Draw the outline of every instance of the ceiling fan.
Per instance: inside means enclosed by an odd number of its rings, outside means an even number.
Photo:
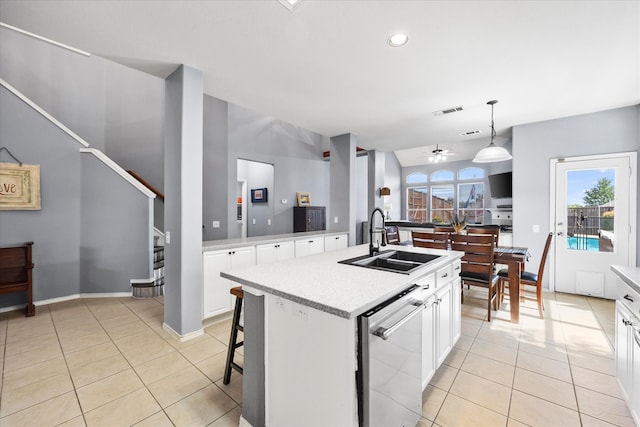
[[[450,150],[446,149],[440,149],[438,144],[437,143],[436,148],[436,149],[432,150],[432,153],[429,159],[430,162],[435,163],[446,161],[447,157],[448,156],[452,156],[457,155]]]

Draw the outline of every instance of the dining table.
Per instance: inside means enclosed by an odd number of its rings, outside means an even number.
[[[520,276],[523,269],[524,262],[528,260],[530,255],[527,247],[499,246],[494,247],[494,264],[504,264],[508,266],[509,295],[510,307],[510,319],[512,323],[519,323],[520,307]]]

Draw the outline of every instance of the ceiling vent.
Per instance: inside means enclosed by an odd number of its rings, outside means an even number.
[[[472,130],[474,131],[470,131],[459,133],[459,135],[464,137],[473,135],[482,133],[481,132],[481,130]]]
[[[435,111],[432,113],[436,116],[440,116],[453,113],[458,112],[463,110],[463,106],[455,106],[457,107],[453,107],[437,111]]]

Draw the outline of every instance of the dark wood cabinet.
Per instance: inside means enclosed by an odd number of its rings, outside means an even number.
[[[294,232],[302,232],[326,230],[326,208],[323,206],[303,206],[301,207],[294,207]]]
[[[32,270],[34,266],[32,259],[32,248],[33,242],[28,242],[22,245],[8,246],[0,246],[0,294],[26,291],[27,297],[26,316],[31,316],[35,315],[35,307],[32,300]]]

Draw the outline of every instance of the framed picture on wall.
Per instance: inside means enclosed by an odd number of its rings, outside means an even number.
[[[251,192],[251,202],[254,203],[267,203],[268,200],[267,195],[268,193],[267,188],[260,188],[256,189],[252,189]]]
[[[303,192],[298,192],[297,194],[297,198],[298,206],[309,206],[311,205],[310,201],[310,197],[309,193]]]

